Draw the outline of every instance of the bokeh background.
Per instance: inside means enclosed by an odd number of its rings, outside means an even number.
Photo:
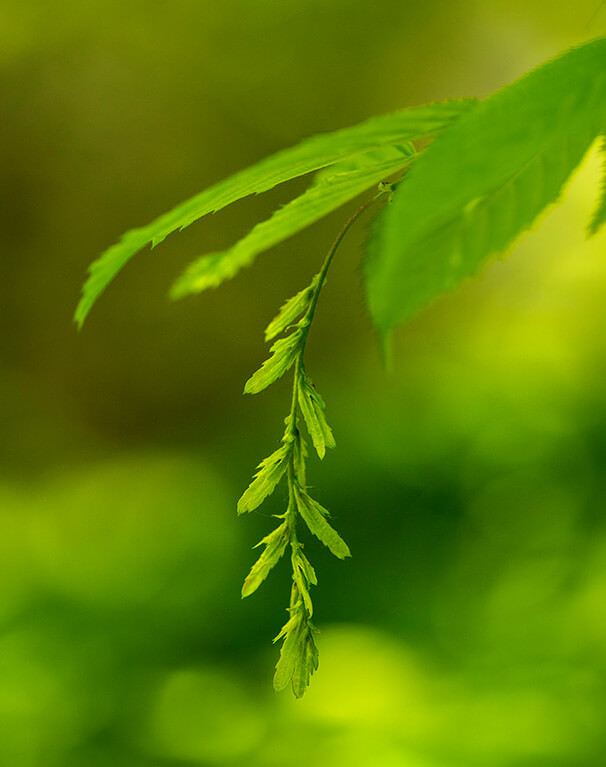
[[[406,106],[458,95],[484,96],[572,44],[606,33],[606,11],[597,0],[426,0],[420,4],[398,0],[146,0],[4,0],[0,5],[1,171],[0,362],[0,764],[15,767],[175,767],[179,765],[363,767],[601,767],[606,761],[606,387],[606,238],[583,239],[601,175],[594,150],[556,208],[507,257],[418,316],[397,334],[395,370],[385,374],[364,304],[360,267],[369,221],[356,225],[335,261],[310,340],[307,363],[327,405],[339,448],[309,468],[318,494],[353,551],[353,559],[338,563],[310,540],[307,551],[321,578],[315,594],[321,662],[304,700],[270,690],[277,649],[270,641],[284,621],[290,576],[285,562],[252,598],[240,602],[239,587],[255,556],[250,547],[266,534],[283,501],[279,491],[259,513],[237,520],[234,507],[257,462],[275,447],[290,398],[286,380],[257,397],[242,397],[243,383],[264,357],[263,328],[284,299],[306,285],[353,205],[259,258],[255,267],[218,291],[172,304],[165,298],[170,282],[195,255],[225,247],[305,185],[303,180],[235,205],[136,257],[108,290],[79,334],[71,319],[88,263],[126,229],[143,224],[200,189],[299,139]]]

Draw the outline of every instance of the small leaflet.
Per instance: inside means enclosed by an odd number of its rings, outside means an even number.
[[[308,308],[319,279],[319,274],[316,274],[310,284],[294,296],[287,300],[280,309],[278,313],[269,324],[265,331],[265,340],[270,341],[284,331],[298,319]]]
[[[295,492],[298,510],[310,531],[313,534],[337,557],[341,559],[351,556],[349,548],[345,542],[325,519],[329,512],[314,500],[305,492],[299,488],[295,488]]]
[[[289,445],[281,445],[277,450],[261,462],[252,482],[238,501],[237,510],[238,514],[252,511],[262,504],[265,499],[272,493],[286,471],[289,452]]]
[[[274,690],[278,692],[286,688],[293,676],[301,653],[302,637],[305,630],[305,613],[303,609],[303,603],[299,601],[300,608],[293,611],[288,621],[274,640],[275,642],[284,637],[284,641],[281,648],[280,655],[276,668],[273,681]]]
[[[324,414],[325,406],[323,399],[316,390],[307,374],[304,371],[299,380],[298,395],[298,402],[314,446],[321,460],[325,456],[326,448],[334,448],[336,443],[331,429],[327,422]]]
[[[303,563],[299,556],[299,552],[293,559],[293,579],[302,598],[309,617],[313,616],[313,604],[310,596],[308,587],[310,583],[305,572]],[[308,563],[309,567],[312,566]]]
[[[288,336],[275,342],[270,349],[272,356],[265,361],[262,365],[247,381],[244,388],[244,393],[255,394],[262,391],[288,371],[294,362],[297,356],[302,335],[300,330],[296,330]]]
[[[310,683],[312,674],[318,668],[319,662],[319,653],[313,637],[313,628],[309,626],[303,640],[299,659],[295,666],[291,682],[293,691],[296,698],[301,698],[305,692]]]
[[[317,577],[315,571],[313,567],[309,561],[300,549],[299,549],[297,553],[297,558],[301,568],[309,584],[314,585],[318,584]]]
[[[303,602],[299,600],[291,610],[291,617],[274,641],[284,638],[273,681],[274,690],[278,692],[284,689],[290,682],[294,693],[297,698],[301,698],[309,685],[312,674],[318,667],[318,651],[312,635],[317,631],[306,614]]]
[[[288,543],[287,523],[285,521],[271,533],[260,541],[255,547],[265,544],[265,548],[258,560],[254,564],[244,582],[242,589],[242,599],[250,595],[258,588],[268,575],[272,568],[276,565],[283,555]]]

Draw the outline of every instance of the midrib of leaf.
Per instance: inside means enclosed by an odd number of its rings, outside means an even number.
[[[118,242],[103,253],[89,268],[89,276],[84,285],[81,299],[76,309],[74,318],[80,327],[97,299],[116,275],[136,253],[148,244],[157,245],[173,232],[186,227],[208,213],[215,212],[248,195],[267,191],[281,183],[348,158],[357,154],[423,137],[438,135],[477,103],[472,98],[410,108],[384,116],[373,118],[360,124],[331,133],[312,137],[289,149],[284,150],[224,180],[186,201],[147,225],[127,231]]]

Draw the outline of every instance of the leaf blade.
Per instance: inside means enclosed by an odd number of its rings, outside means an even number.
[[[364,165],[351,171],[330,176],[321,183],[312,185],[307,191],[279,209],[268,219],[258,224],[246,235],[226,251],[203,256],[192,263],[176,281],[171,290],[171,297],[175,299],[217,287],[223,282],[234,277],[240,270],[251,265],[256,256],[304,229],[373,186],[389,175],[410,165],[415,159],[414,153],[407,155],[403,154],[375,165]]]
[[[299,488],[295,488],[295,493],[298,511],[312,534],[316,536],[337,558],[344,559],[351,556],[349,548],[345,542],[332,526],[327,522],[326,517],[328,514],[327,510],[314,500],[304,491]]]
[[[327,448],[332,449],[336,444],[332,431],[326,420],[324,412],[325,408],[324,400],[315,389],[311,380],[304,371],[299,380],[298,395],[298,403],[314,447],[320,459],[323,459]]]
[[[290,149],[284,150],[214,185],[182,203],[145,226],[130,230],[91,264],[74,317],[80,328],[95,302],[115,277],[137,252],[148,245],[156,245],[177,229],[183,229],[204,215],[217,211],[238,200],[251,194],[264,192],[283,182],[342,160],[357,153],[429,135],[434,135],[446,129],[464,113],[475,105],[475,100],[468,99],[412,108],[369,120],[352,127],[307,139]]]
[[[290,445],[283,444],[259,464],[258,469],[252,481],[237,503],[237,513],[241,514],[252,511],[260,506],[269,495],[273,492],[287,470],[287,464],[290,453]]]
[[[278,335],[283,332],[291,325],[306,311],[309,306],[316,286],[319,278],[319,272],[309,285],[292,297],[283,304],[278,313],[272,320],[267,327],[265,331],[265,340],[270,341]]]
[[[369,307],[376,326],[383,334],[411,315],[448,287],[452,287],[492,254],[503,249],[553,200],[606,119],[606,38],[572,50],[496,93],[464,116],[447,132],[437,138],[417,161],[395,193],[392,205],[381,213],[382,227],[371,242],[371,254],[366,263],[366,284]],[[500,198],[498,215],[494,214],[494,238],[482,236],[481,230],[488,202],[509,185],[509,192],[515,191],[511,179],[525,173],[524,168],[539,168],[537,157],[545,154],[558,165],[564,159],[557,152],[569,139],[577,148],[570,152],[568,165],[563,165],[558,188],[552,183],[548,192],[531,202],[521,199],[528,207],[508,222],[507,204],[516,205],[521,201],[513,196],[508,204],[505,193]],[[432,249],[437,241],[440,247],[439,258]],[[524,194],[529,192],[529,184],[524,180]]]
[[[302,335],[300,330],[296,330],[290,335],[276,341],[270,348],[272,354],[262,365],[247,381],[244,388],[244,393],[251,394],[259,393],[277,380],[288,371],[295,361],[299,352]]]
[[[265,548],[261,555],[253,565],[243,584],[241,592],[242,599],[249,596],[256,591],[282,557],[288,544],[287,522],[284,522],[267,536],[261,540],[257,546],[264,544]]]
[[[279,692],[286,688],[291,681],[296,667],[300,659],[302,639],[305,628],[305,616],[302,609],[298,609],[290,618],[274,641],[278,640],[284,636],[284,640],[280,651],[280,655],[276,667],[273,680],[274,691]]]

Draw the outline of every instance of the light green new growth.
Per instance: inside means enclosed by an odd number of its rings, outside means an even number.
[[[347,544],[327,521],[328,511],[309,495],[306,480],[305,462],[307,451],[300,425],[304,421],[318,455],[323,459],[326,449],[335,446],[334,437],[324,415],[325,406],[305,368],[304,355],[309,330],[327,273],[337,248],[351,225],[371,203],[391,191],[384,186],[374,198],[360,208],[347,222],[329,252],[321,270],[307,287],[286,302],[266,330],[266,338],[270,339],[294,325],[294,329],[288,336],[275,342],[271,348],[273,355],[246,383],[245,393],[258,393],[294,365],[294,376],[290,411],[285,420],[285,430],[280,447],[260,464],[258,472],[238,503],[238,513],[254,510],[274,490],[281,479],[286,476],[288,494],[287,511],[277,517],[283,521],[276,530],[261,541],[265,548],[244,582],[241,595],[245,597],[254,592],[281,558],[289,543],[291,548],[292,584],[288,620],[274,641],[284,640],[274,678],[274,687],[278,692],[290,684],[296,697],[302,697],[318,664],[318,652],[313,636],[317,630],[312,623],[313,605],[309,589],[318,582],[315,571],[303,553],[297,530],[297,522],[300,518],[307,527],[336,557],[343,559],[351,555]]]
[[[253,262],[259,253],[277,244],[399,171],[407,176],[394,184],[380,183],[377,195],[348,220],[312,283],[286,302],[264,331],[272,354],[245,384],[245,393],[259,393],[292,369],[294,374],[291,405],[279,447],[263,461],[237,505],[239,515],[257,509],[285,478],[288,489],[287,505],[276,529],[261,540],[262,552],[242,586],[243,598],[255,592],[290,546],[292,577],[289,618],[274,641],[284,640],[273,681],[276,691],[291,685],[296,697],[303,695],[318,664],[310,589],[318,580],[298,538],[299,521],[340,560],[351,555],[348,546],[328,521],[328,511],[310,496],[306,478],[307,447],[302,432],[303,424],[320,459],[336,444],[325,416],[325,405],[305,369],[304,354],[310,326],[331,260],[348,228],[372,201],[384,196],[388,203],[374,224],[365,270],[367,299],[371,316],[385,346],[391,329],[506,249],[559,196],[564,185],[596,138],[601,135],[605,166],[601,195],[587,230],[594,235],[606,222],[606,37],[572,49],[480,102],[468,99],[405,109],[349,128],[311,138],[274,155],[202,192],[144,227],[131,230],[91,265],[74,318],[80,327],[97,298],[132,256],[146,245],[156,246],[169,234],[248,195],[261,193],[298,176],[316,172],[309,189],[260,223],[227,251],[203,256],[192,263],[172,287],[171,296],[179,297],[217,286]],[[435,139],[421,153],[409,142],[426,138]]]

